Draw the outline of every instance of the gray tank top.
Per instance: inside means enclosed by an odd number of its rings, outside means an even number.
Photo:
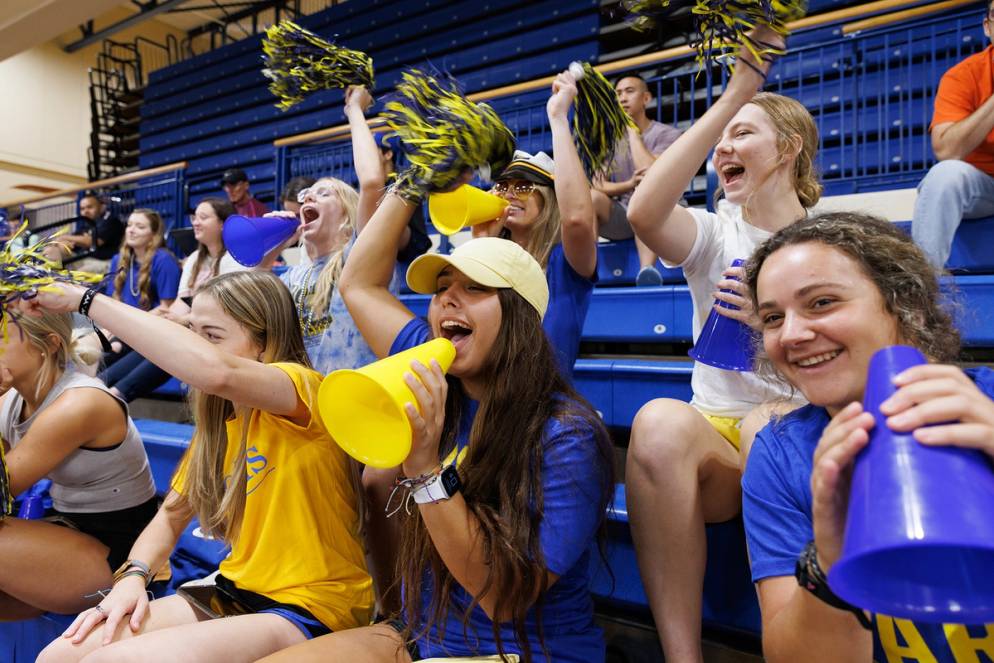
[[[54,508],[59,511],[82,513],[96,513],[120,510],[140,505],[154,496],[155,487],[143,443],[123,401],[117,398],[127,419],[127,432],[123,441],[118,445],[102,449],[77,448],[47,475],[53,482],[50,491]],[[0,410],[0,434],[12,449],[23,439],[35,418],[68,389],[93,388],[111,394],[103,382],[79,372],[71,364],[53,386],[38,409],[25,421],[19,422],[24,402],[23,397],[13,389]]]

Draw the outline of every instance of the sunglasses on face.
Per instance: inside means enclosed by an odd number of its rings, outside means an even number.
[[[510,191],[515,197],[523,199],[529,196],[534,192],[536,185],[528,181],[501,181],[494,184],[493,191],[498,195],[502,195]]]
[[[334,190],[329,186],[323,186],[319,187],[311,187],[301,190],[297,195],[297,203],[304,203],[308,195],[312,195],[315,200],[324,200],[334,194]]]

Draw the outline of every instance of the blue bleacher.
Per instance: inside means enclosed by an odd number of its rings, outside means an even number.
[[[142,438],[158,493],[163,496],[168,491],[171,478],[176,466],[189,444],[193,433],[193,425],[146,419],[136,419],[135,424]]]
[[[710,626],[752,634],[757,637],[761,628],[759,605],[750,575],[742,518],[737,518],[729,522],[707,525],[706,530],[708,552],[703,597],[703,622]],[[608,517],[607,569],[596,548],[591,553],[591,592],[600,600],[626,608],[646,608],[647,601],[639,573],[634,547],[629,530],[624,485],[618,483]]]

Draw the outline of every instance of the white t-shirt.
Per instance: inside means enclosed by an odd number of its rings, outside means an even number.
[[[748,259],[756,247],[773,234],[743,221],[741,206],[723,200],[718,203],[717,214],[702,209],[688,208],[696,223],[697,233],[694,244],[686,260],[680,265],[683,269],[694,305],[693,324],[693,335],[695,343],[712,308],[714,301],[712,294],[725,269],[737,258]],[[721,369],[696,362],[692,374],[693,405],[706,414],[725,417],[743,417],[759,404],[791,396],[787,387],[760,377],[752,372],[743,372]],[[800,404],[804,402],[797,394],[792,400]]]
[[[191,297],[197,289],[213,276],[211,272],[212,260],[208,259],[204,261],[195,283],[197,287],[191,288],[189,284],[200,249],[198,249],[187,257],[183,264],[178,293],[178,297]],[[220,261],[218,275],[236,271],[240,271],[248,269],[234,260],[230,253],[225,252]]]

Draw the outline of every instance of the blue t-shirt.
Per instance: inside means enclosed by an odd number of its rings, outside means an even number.
[[[540,545],[546,566],[560,577],[545,595],[542,608],[542,625],[545,644],[555,663],[586,663],[604,660],[606,654],[602,632],[593,621],[593,603],[588,589],[590,552],[602,514],[602,477],[595,432],[585,421],[549,419],[545,429],[542,471],[544,511],[539,533]],[[462,616],[472,597],[454,581],[449,598],[450,609],[446,614],[443,634],[437,623],[418,643],[420,657],[443,657],[489,655],[498,653],[492,634],[492,622],[478,604],[472,611],[464,634]],[[424,320],[413,318],[398,335],[391,348],[391,355],[430,340],[430,328]],[[545,660],[541,649],[533,608],[525,618],[532,652],[537,660]],[[507,623],[500,629],[506,653],[520,653],[511,624]],[[426,615],[432,599],[430,578],[426,578],[423,593],[422,615]],[[458,436],[462,445],[468,438],[473,419],[464,416]]]
[[[795,563],[803,548],[814,537],[811,513],[812,499],[810,484],[814,450],[831,417],[824,408],[807,405],[767,425],[757,436],[751,449],[742,485],[744,521],[754,583],[766,578],[794,575]],[[960,663],[964,661],[994,661],[994,624],[975,626],[919,623],[875,614],[873,622],[874,660],[880,663]],[[983,393],[994,398],[994,369],[980,368],[966,371]],[[986,651],[986,658],[976,656]]]
[[[175,257],[167,249],[159,248],[153,256],[150,277],[151,288],[148,311],[158,307],[162,299],[171,300],[176,299],[181,275],[181,269]],[[139,286],[141,263],[133,258],[120,294],[121,301],[137,308],[139,304],[140,295]],[[120,254],[115,254],[112,259],[106,278],[105,293],[111,297],[114,293],[114,283],[119,268]]]
[[[593,276],[589,278],[582,276],[575,271],[567,260],[561,243],[552,248],[547,265],[546,273],[550,296],[547,311],[543,320],[543,326],[555,352],[565,377],[571,381],[575,362],[578,356],[582,330],[589,307],[593,288],[597,278],[596,269]]]
[[[308,304],[309,299],[330,256],[323,256],[308,264],[294,266],[279,276],[289,289],[296,305],[304,338],[305,348],[314,369],[325,375],[337,369],[355,369],[376,361],[378,358],[361,335],[337,287],[333,288],[328,310],[320,312],[312,311]],[[399,293],[399,282],[395,274],[388,289],[395,294]],[[354,235],[344,250],[346,260],[355,240]]]

